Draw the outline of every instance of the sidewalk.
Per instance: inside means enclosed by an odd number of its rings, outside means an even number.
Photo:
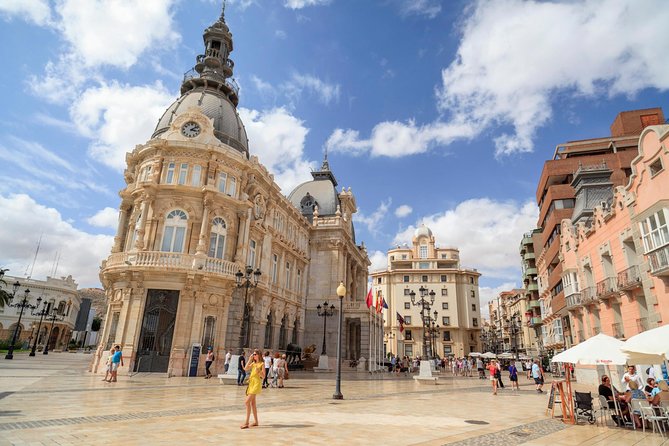
[[[31,358],[26,355],[16,355],[14,360],[0,362],[0,445],[105,445],[200,444],[325,445],[516,445],[663,445],[660,435],[593,426],[568,426],[545,416],[547,396],[537,394],[529,381],[521,377],[521,391],[513,392],[508,387],[495,396],[490,393],[489,381],[442,376],[437,386],[416,384],[413,379],[386,374],[371,375],[358,374],[354,380],[344,376],[342,384],[343,401],[332,400],[335,384],[333,374],[292,373],[284,389],[266,389],[258,397],[260,426],[247,430],[238,429],[244,418],[244,387],[220,385],[217,379],[187,378],[167,378],[159,374],[140,374],[132,377],[119,376],[119,383],[107,383],[85,371],[91,355],[68,353],[52,353]]]

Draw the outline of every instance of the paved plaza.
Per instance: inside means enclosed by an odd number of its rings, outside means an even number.
[[[14,361],[0,361],[0,445],[210,444],[343,445],[531,445],[669,445],[657,434],[586,425],[567,426],[544,415],[548,396],[536,394],[528,380],[521,378],[521,390],[513,393],[508,387],[493,397],[488,388],[489,382],[471,378],[442,377],[437,386],[416,384],[410,377],[360,374],[346,371],[342,384],[343,401],[333,401],[334,374],[293,373],[285,389],[265,389],[258,399],[260,426],[246,430],[238,428],[244,419],[244,387],[220,385],[217,379],[189,378],[165,378],[161,373],[119,377],[119,383],[107,383],[86,371],[91,355],[68,353],[52,353],[31,358],[24,354],[16,354]]]

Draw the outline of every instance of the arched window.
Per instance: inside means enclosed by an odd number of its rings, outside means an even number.
[[[210,235],[209,256],[220,259],[224,259],[225,251],[225,244],[227,232],[226,223],[222,218],[218,217],[213,219]]]
[[[183,252],[184,246],[185,236],[187,225],[187,216],[185,212],[181,210],[173,210],[166,217],[163,235],[163,240],[161,246],[161,251],[168,252]]]
[[[272,311],[270,311],[267,317],[265,332],[264,347],[267,348],[271,348],[272,346],[273,322],[274,316]]]
[[[57,312],[61,316],[65,314],[65,310],[66,302],[64,301],[60,301],[58,305]]]

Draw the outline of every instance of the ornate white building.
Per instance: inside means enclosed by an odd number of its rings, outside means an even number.
[[[385,299],[387,305],[384,329],[386,353],[402,356],[453,356],[462,357],[479,350],[482,321],[480,312],[478,280],[481,274],[474,269],[463,268],[460,263],[459,249],[437,247],[431,230],[424,225],[415,230],[411,245],[388,250],[388,269],[371,272],[374,297]],[[402,332],[397,314],[405,321]],[[422,300],[426,305],[419,304]]]
[[[107,348],[118,343],[123,349],[127,369],[135,371],[167,372],[169,376],[186,376],[191,345],[213,346],[221,370],[225,350],[243,347],[285,349],[290,342],[301,346],[320,345],[323,339],[322,320],[316,316],[316,306],[326,299],[338,305],[335,289],[342,280],[347,288],[344,304],[343,358],[353,359],[381,356],[382,320],[364,307],[369,260],[364,245],[357,245],[351,216],[358,210],[351,190],[336,191],[337,183],[326,159],[312,181],[300,185],[286,199],[271,175],[255,156],[251,156],[244,126],[236,110],[239,91],[232,77],[234,64],[229,57],[233,49],[232,37],[223,15],[204,31],[204,54],[197,56],[195,68],[185,75],[180,96],[161,117],[151,139],[128,153],[118,229],[111,255],[103,263],[100,276],[110,304],[93,370],[102,371]],[[237,288],[236,273],[260,271],[257,287]],[[336,324],[332,322],[326,338],[331,357],[336,351]]]

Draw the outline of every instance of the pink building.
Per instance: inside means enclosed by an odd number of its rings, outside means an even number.
[[[628,338],[640,332],[669,322],[669,230],[667,224],[669,217],[669,125],[653,125],[644,129],[639,138],[639,154],[632,162],[632,174],[627,185],[613,188],[610,178],[612,170],[604,163],[579,166],[572,181],[576,194],[576,202],[572,218],[563,220],[560,247],[560,255],[562,262],[562,282],[571,324],[573,342],[578,343],[600,332],[623,339]]]

